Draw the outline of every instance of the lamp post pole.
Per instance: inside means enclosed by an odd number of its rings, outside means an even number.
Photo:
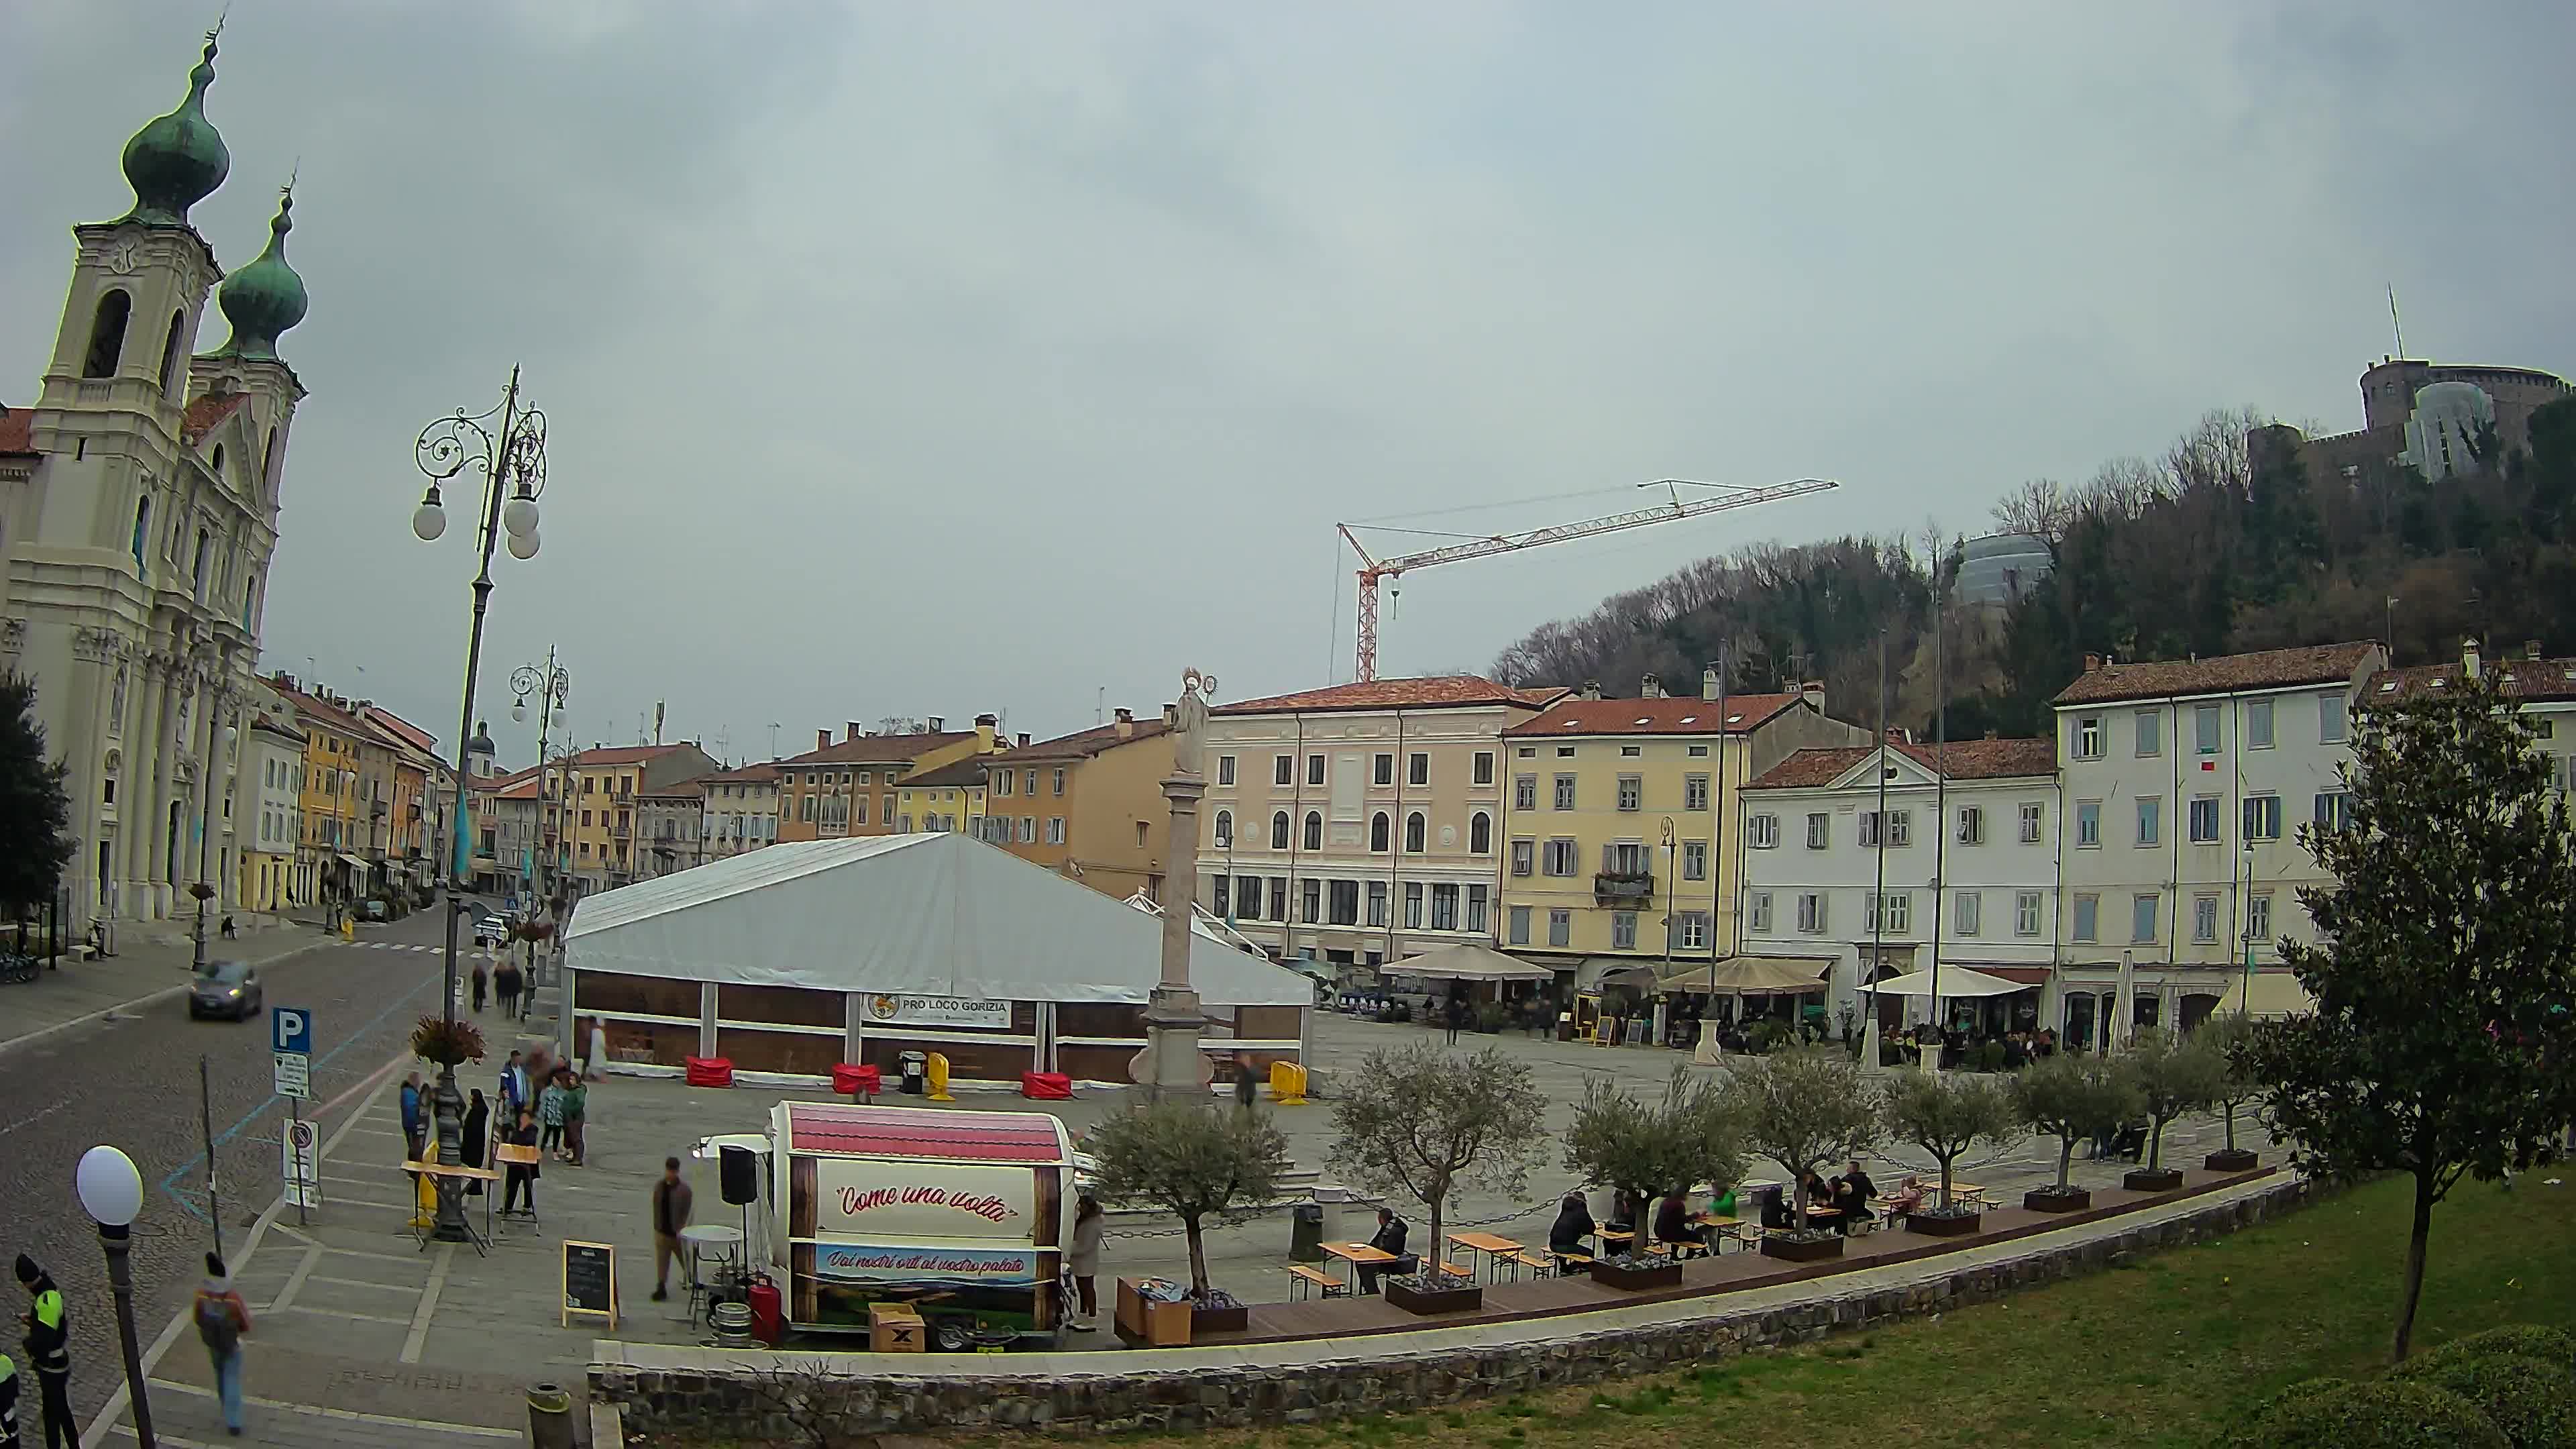
[[[514,366],[500,407],[477,416],[459,412],[428,424],[415,442],[415,462],[430,482],[413,517],[414,534],[424,542],[434,542],[446,529],[439,484],[473,467],[483,473],[483,494],[476,521],[479,570],[472,584],[472,607],[457,745],[457,813],[461,818],[471,769],[470,745],[485,618],[493,585],[491,568],[494,549],[506,530],[510,555],[523,561],[536,555],[539,545],[537,500],[545,483],[545,414],[519,403],[519,370]],[[444,866],[445,934],[441,1015],[450,1039],[454,1035],[459,959],[459,878],[464,872],[461,831]],[[432,1097],[439,1161],[460,1162],[464,1103],[456,1084],[454,1062],[442,1062]],[[441,1241],[465,1241],[470,1236],[455,1180],[439,1177],[433,1233]]]
[[[142,1449],[153,1449],[156,1444],[133,1312],[130,1255],[130,1226],[141,1209],[142,1187],[138,1170],[121,1150],[105,1145],[89,1148],[76,1167],[75,1186],[79,1201],[97,1225],[111,1288],[135,1435]]]

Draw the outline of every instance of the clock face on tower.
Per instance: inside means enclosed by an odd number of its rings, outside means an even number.
[[[106,266],[117,275],[131,274],[141,262],[141,249],[136,241],[131,237],[119,240],[105,257]]]

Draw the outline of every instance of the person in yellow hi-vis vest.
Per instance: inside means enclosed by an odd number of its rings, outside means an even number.
[[[77,1449],[79,1432],[67,1397],[71,1367],[67,1344],[67,1317],[63,1297],[53,1280],[32,1258],[22,1253],[16,1259],[15,1270],[18,1281],[31,1297],[31,1307],[22,1320],[26,1330],[23,1345],[38,1378],[48,1449]]]
[[[0,1352],[0,1449],[19,1449],[17,1410],[19,1383],[15,1364],[5,1352]]]

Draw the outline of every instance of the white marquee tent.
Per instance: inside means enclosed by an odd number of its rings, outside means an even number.
[[[569,969],[696,981],[970,999],[1143,1004],[1159,978],[1161,919],[964,834],[935,833],[781,844],[585,898],[576,908],[564,940]],[[1304,975],[1228,945],[1203,923],[1194,923],[1190,982],[1208,1007],[1312,1006],[1314,989]]]

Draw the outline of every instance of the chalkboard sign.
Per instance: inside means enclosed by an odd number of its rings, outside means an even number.
[[[575,1313],[604,1316],[611,1331],[617,1327],[618,1311],[615,1278],[615,1246],[567,1239],[561,1245],[562,1323],[567,1326]]]

